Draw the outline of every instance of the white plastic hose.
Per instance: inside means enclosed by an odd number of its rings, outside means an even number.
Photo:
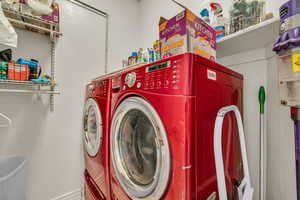
[[[227,193],[225,177],[223,157],[222,150],[222,130],[223,122],[225,115],[229,112],[234,112],[237,121],[239,134],[241,152],[244,172],[244,178],[238,188],[239,200],[252,200],[253,196],[253,189],[251,185],[249,173],[248,163],[247,156],[243,126],[241,115],[237,107],[235,106],[228,106],[220,109],[217,115],[214,131],[214,149],[215,161],[217,177],[219,196],[219,200],[227,200]]]

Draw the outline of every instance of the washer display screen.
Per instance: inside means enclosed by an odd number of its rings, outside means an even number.
[[[139,110],[133,109],[126,113],[121,123],[119,131],[120,131],[119,138],[119,148],[123,166],[131,180],[136,184],[142,186],[147,185],[152,183],[155,175],[157,163],[157,152],[156,137],[155,130],[151,122],[143,112]]]

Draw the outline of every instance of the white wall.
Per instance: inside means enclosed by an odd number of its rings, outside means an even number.
[[[69,4],[62,0],[62,10],[61,27],[64,34],[57,46],[57,59],[56,76],[61,94],[55,97],[55,110],[52,114],[49,110],[48,98],[43,98],[41,102],[35,96],[29,95],[0,93],[0,111],[12,118],[13,122],[12,127],[0,130],[0,155],[22,155],[28,158],[27,173],[27,200],[49,200],[81,188],[83,163],[81,144],[81,125],[84,90],[85,85],[90,79],[104,73],[104,38],[101,37],[105,22],[99,18],[99,23],[93,24],[84,18],[75,18],[86,14],[70,8]],[[90,0],[86,2],[110,14],[109,63],[109,72],[121,66],[121,60],[127,57],[131,49],[137,48],[137,33],[138,5],[135,0]],[[46,37],[25,31],[19,31],[19,47],[15,52],[15,58],[22,56],[32,56],[41,61],[44,68],[49,69],[49,42]],[[94,29],[96,33],[91,33]]]
[[[244,75],[245,80],[244,95],[244,121],[249,159],[251,177],[255,190],[254,199],[258,200],[259,182],[259,113],[258,92],[259,86],[265,86],[267,93],[267,128],[267,135],[265,135],[266,146],[265,153],[268,152],[265,165],[267,166],[267,200],[296,199],[295,166],[294,143],[293,124],[289,116],[289,109],[280,105],[279,100],[277,86],[276,62],[275,55],[271,52],[271,45],[264,48],[242,53],[218,59],[218,62]],[[142,32],[142,46],[148,46],[159,37],[158,28],[159,17],[162,16],[167,18],[171,17],[183,9],[178,7],[168,0],[142,0],[140,3],[140,23],[143,27]],[[278,17],[278,9],[285,0],[266,0],[266,12],[273,12],[276,17]],[[177,0],[196,13],[198,13],[201,1],[191,0]],[[222,0],[225,11],[230,8],[231,1],[227,0]]]

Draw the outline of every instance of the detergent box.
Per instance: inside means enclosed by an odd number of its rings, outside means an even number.
[[[8,65],[8,79],[11,80],[16,80],[27,81],[29,77],[30,71],[29,67],[26,65],[20,64],[16,64],[12,62],[9,62]]]
[[[161,17],[159,27],[161,45],[161,49],[162,57],[164,58],[183,53],[187,52],[191,52],[214,61],[216,60],[216,33],[214,29],[201,19],[194,14],[190,10],[186,9],[180,13],[176,16],[168,20]]]

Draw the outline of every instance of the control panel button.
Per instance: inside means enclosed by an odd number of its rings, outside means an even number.
[[[133,87],[135,85],[136,79],[136,73],[134,72],[130,72],[132,73],[127,74],[125,80],[125,82],[129,88]]]
[[[157,83],[157,87],[161,87],[162,84],[161,81],[158,81]]]
[[[166,88],[169,84],[169,81],[167,80],[164,81],[164,85]]]

